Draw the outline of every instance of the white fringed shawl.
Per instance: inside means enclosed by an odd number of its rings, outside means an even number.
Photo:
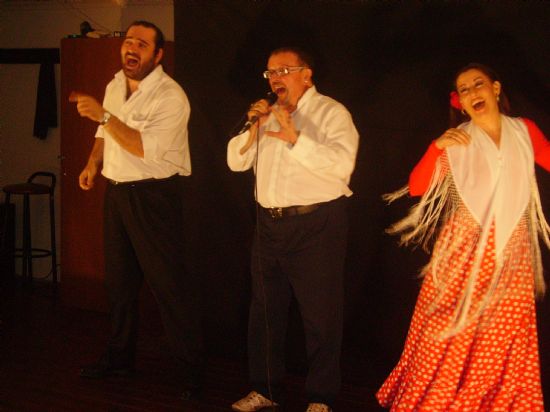
[[[438,235],[438,239],[429,263],[421,273],[431,275],[439,292],[430,309],[435,310],[448,285],[473,256],[473,265],[469,271],[465,287],[458,299],[452,323],[443,337],[454,335],[480,316],[484,310],[502,296],[512,276],[525,274],[517,269],[521,255],[530,252],[535,280],[535,290],[538,295],[543,295],[545,290],[538,234],[550,249],[550,228],[543,214],[535,176],[533,151],[527,128],[522,120],[501,115],[501,140],[499,149],[483,130],[470,121],[459,126],[473,138],[468,146],[454,146],[447,148],[437,161],[429,188],[405,218],[390,227],[388,233],[401,233],[401,244],[420,243],[426,250],[430,241]],[[496,261],[489,288],[479,302],[473,302],[473,293],[490,230],[493,223],[495,228],[495,245]],[[384,197],[390,202],[408,193],[408,186]],[[459,257],[453,253],[463,244],[465,239],[472,240],[467,244],[472,247]],[[435,232],[450,225],[456,228],[464,228],[442,236]],[[448,262],[453,255],[452,266],[457,270],[437,271],[443,262]],[[523,222],[527,224],[524,230],[518,230]]]

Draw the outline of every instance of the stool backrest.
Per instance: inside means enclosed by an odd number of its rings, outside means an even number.
[[[49,183],[50,191],[53,193],[56,183],[56,177],[54,173],[48,172],[39,171],[34,173],[28,178],[27,183],[37,183],[33,180],[38,177],[45,177],[50,179],[50,185]]]

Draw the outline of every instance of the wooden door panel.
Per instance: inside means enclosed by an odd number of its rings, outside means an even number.
[[[63,302],[69,305],[88,309],[107,310],[106,296],[103,290],[104,266],[103,254],[102,221],[103,194],[105,189],[105,180],[101,177],[96,179],[95,187],[89,191],[82,191],[78,185],[78,177],[86,163],[93,144],[97,124],[79,116],[74,103],[68,101],[71,91],[78,91],[92,95],[101,102],[103,98],[105,87],[120,68],[120,38],[104,39],[77,38],[79,39],[63,39],[61,43],[61,145],[62,167],[61,190],[61,264],[62,269],[61,292]]]

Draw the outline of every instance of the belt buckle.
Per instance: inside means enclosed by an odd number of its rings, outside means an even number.
[[[274,219],[282,218],[283,216],[283,208],[281,207],[276,207],[272,208],[268,208],[270,216]]]

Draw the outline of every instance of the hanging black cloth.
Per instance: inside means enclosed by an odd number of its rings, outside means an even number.
[[[0,64],[40,64],[40,68],[38,84],[35,117],[33,135],[40,139],[45,139],[48,132],[48,128],[58,126],[57,119],[57,101],[55,79],[55,64],[59,64],[60,60],[59,49],[54,48],[50,49],[0,49]]]
[[[40,66],[37,94],[36,107],[33,134],[36,137],[40,139],[46,139],[49,127],[57,127],[57,102],[55,82],[54,62],[43,62]]]

